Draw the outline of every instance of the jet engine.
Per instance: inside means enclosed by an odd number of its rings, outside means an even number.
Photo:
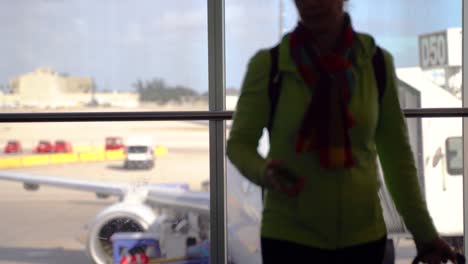
[[[124,202],[122,203],[116,204],[105,209],[96,216],[89,226],[89,231],[87,241],[87,253],[96,264],[102,264],[113,263],[112,256],[112,246],[111,237],[114,233],[121,232],[145,232],[151,230],[157,218],[157,214],[149,207],[141,203],[132,203]]]

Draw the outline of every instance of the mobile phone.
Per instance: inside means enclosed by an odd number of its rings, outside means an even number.
[[[278,168],[277,169],[277,178],[280,182],[280,185],[282,189],[281,191],[285,193],[289,196],[292,197],[296,196],[301,192],[304,187],[305,183],[305,178],[299,176],[294,173],[289,169],[283,166]]]

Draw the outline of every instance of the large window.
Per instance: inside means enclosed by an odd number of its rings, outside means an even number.
[[[228,161],[224,165],[224,143],[230,129],[230,113],[218,111],[234,110],[249,59],[259,50],[272,47],[297,24],[298,17],[292,0],[180,0],[102,1],[80,0],[0,0],[0,54],[3,62],[0,66],[0,148],[0,174],[2,222],[0,229],[0,263],[89,263],[85,248],[93,248],[106,259],[111,259],[112,245],[108,240],[114,231],[143,231],[151,229],[161,243],[161,258],[176,260],[192,255],[205,255],[211,246],[212,263],[258,263],[260,256],[259,232],[262,204],[259,187],[245,179]],[[346,4],[356,30],[372,34],[378,44],[388,50],[394,58],[402,108],[418,108],[416,116],[424,114],[425,118],[407,118],[409,134],[422,191],[437,228],[454,246],[463,245],[463,188],[463,135],[461,118],[433,119],[431,108],[455,108],[456,113],[462,105],[462,11],[462,1],[386,1],[350,1]],[[395,212],[390,200],[381,193],[389,231],[395,237],[396,263],[408,263],[415,254],[413,242]],[[268,141],[265,133],[258,150],[264,155],[268,152]],[[98,122],[79,122],[87,119],[106,121]],[[73,112],[91,112],[80,117]],[[127,253],[122,246],[116,251],[121,254]],[[132,253],[139,253],[143,249],[137,247]],[[228,120],[225,132],[222,120]]]

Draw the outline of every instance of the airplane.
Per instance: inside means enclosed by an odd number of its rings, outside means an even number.
[[[174,250],[173,245],[165,247],[165,241],[174,237],[181,241],[178,251],[186,246],[186,239],[194,238],[199,241],[209,237],[209,210],[210,200],[208,191],[193,191],[188,189],[188,185],[183,183],[175,184],[152,184],[132,185],[128,184],[69,179],[19,172],[12,170],[0,170],[0,180],[22,182],[25,190],[30,191],[38,191],[41,185],[63,188],[95,193],[97,197],[102,199],[114,196],[119,198],[117,202],[99,212],[87,225],[86,253],[95,264],[103,264],[112,263],[112,245],[111,238],[114,233],[125,232],[141,232],[158,234],[161,250],[171,256],[170,250]],[[228,159],[226,163],[227,179],[227,202],[229,210],[227,210],[227,248],[229,264],[261,264],[259,233],[261,210],[262,206],[259,187],[252,184],[240,174]],[[209,182],[205,181],[202,186],[209,186]]]

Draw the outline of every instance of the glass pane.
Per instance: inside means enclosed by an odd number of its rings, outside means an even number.
[[[209,134],[207,125],[183,121],[177,122],[116,122],[84,123],[31,123],[1,124],[0,147],[0,209],[3,213],[0,229],[0,263],[91,263],[88,256],[93,256],[96,263],[108,263],[112,253],[135,254],[145,252],[154,258],[173,259],[197,258],[206,254],[205,248],[209,237],[209,193],[205,190],[209,177]],[[146,236],[146,250],[124,244]],[[159,251],[151,247],[155,241],[159,243]],[[112,244],[110,238],[117,232],[125,232],[119,236],[115,235]]]
[[[350,1],[346,7],[352,18],[355,30],[372,34],[378,44],[390,52],[394,59],[400,103],[403,108],[461,107],[461,51],[462,1],[406,1]],[[461,138],[461,119],[408,119],[407,123],[420,183],[430,211],[439,233],[457,248],[463,247],[463,202],[459,151],[447,151],[447,138]],[[226,15],[227,109],[235,109],[235,105],[250,58],[261,49],[269,49],[277,44],[281,34],[286,34],[297,24],[297,13],[294,6],[294,1],[266,1],[226,0]],[[259,228],[262,207],[260,189],[254,184],[244,179],[228,160],[227,166],[228,228],[228,245],[233,259],[237,256],[247,263],[258,263],[260,257]],[[387,226],[396,248],[396,263],[410,263],[416,253],[412,239],[395,210],[387,193],[381,193]],[[450,170],[449,164],[456,168]],[[244,223],[239,219],[247,219]],[[251,259],[243,258],[250,255]],[[458,144],[451,144],[456,148]]]
[[[106,0],[97,2],[90,0],[29,0],[13,1],[1,0],[0,5],[0,31],[2,35],[0,46],[0,55],[4,62],[0,68],[0,107],[5,111],[43,112],[48,111],[125,111],[148,110],[153,111],[208,110],[207,100],[208,82],[207,5],[205,0],[195,0],[167,1],[163,0],[119,1]]]
[[[226,176],[227,218],[227,237],[228,259],[231,263],[238,263],[257,264],[262,263],[261,258],[260,231],[260,224],[263,206],[261,196],[261,188],[244,177],[226,156]],[[258,150],[262,156],[266,156],[269,146],[266,131],[260,142]],[[226,135],[229,135],[230,129],[227,125]]]
[[[225,0],[226,26],[226,107],[229,111],[235,109],[241,86],[247,67],[250,58],[261,48],[273,46],[279,39],[278,17],[280,10],[277,1],[256,0],[252,1],[240,0]],[[260,238],[259,230],[262,204],[260,193],[260,188],[243,177],[230,161],[226,159],[227,186],[226,190],[227,204],[227,237],[228,259],[230,263],[240,263],[253,264],[261,263]],[[227,121],[226,126],[226,135],[229,136],[231,121]]]
[[[451,94],[453,98],[442,100],[423,100],[418,107],[428,108],[435,107],[461,107],[462,29],[462,1],[431,1],[430,4],[421,0],[408,2],[403,0],[393,1],[350,1],[346,8],[351,15],[355,30],[371,34],[376,40],[377,44],[388,50],[393,55],[398,79],[414,87],[418,90],[424,90],[423,97],[437,98],[439,94]],[[227,82],[228,94],[239,89],[249,60],[259,49],[273,47],[278,41],[281,33],[286,34],[295,27],[298,17],[293,1],[280,0],[276,1],[257,1],[227,0],[226,5],[226,42]],[[235,104],[229,102],[234,100],[228,98],[228,107]],[[423,19],[431,16],[430,20]],[[243,19],[245,16],[252,19]],[[251,23],[253,18],[256,23]]]
[[[259,48],[268,47],[272,46],[279,40],[278,18],[279,10],[277,1],[270,1],[258,0],[252,1],[240,0],[227,0],[225,9],[226,23],[225,29],[226,33],[226,106],[227,110],[234,110],[239,92],[249,59],[256,53]]]
[[[461,143],[454,146],[447,145],[447,140],[453,140],[453,142],[460,142],[462,134],[462,119],[454,118],[426,118],[422,119],[407,119],[410,133],[409,134],[417,163],[422,165],[419,168],[419,179],[428,208],[439,234],[458,250],[462,250],[464,241],[463,236],[463,170],[457,168],[461,165],[456,163],[457,170],[451,170],[449,165],[453,156],[449,153],[454,150],[457,154],[457,160],[462,158]],[[405,229],[397,224],[396,218],[391,217],[393,209],[386,203],[384,199],[382,204],[388,213],[386,216],[387,223],[390,229],[397,235],[395,240],[397,263],[410,263],[416,251],[414,244],[410,237],[405,238],[403,237],[398,238],[398,233]],[[421,128],[422,134],[418,136],[418,132],[411,128],[410,123],[412,122]],[[453,147],[451,151],[449,147]]]
[[[463,197],[462,170],[457,173],[450,171],[448,165],[453,157],[449,155],[447,139],[459,141],[462,134],[462,124],[461,119],[450,118],[444,119],[407,119],[410,141],[417,167],[420,186],[431,216],[440,235],[459,251],[463,248]],[[236,260],[240,259],[245,263],[260,263],[260,249],[259,232],[262,210],[261,190],[257,185],[244,178],[228,159],[227,164],[227,184],[228,248],[231,253],[231,259]],[[412,237],[396,209],[392,199],[385,185],[379,192],[388,233],[394,246],[395,264],[409,264],[416,255],[416,249]],[[260,140],[258,152],[264,157],[268,151],[268,139],[266,131]],[[460,143],[451,147],[460,155]],[[457,160],[463,158],[456,156]],[[455,162],[455,167],[460,165]]]
[[[448,1],[406,1],[402,0],[394,1],[376,1],[355,2],[350,0],[348,9],[352,16],[354,25],[359,31],[370,33],[375,37],[377,44],[385,48],[393,55],[398,78],[402,81],[422,91],[423,95],[433,93],[428,97],[434,99],[430,100],[423,99],[420,107],[426,108],[437,107],[461,107],[462,57],[462,0]],[[452,94],[454,98],[445,100],[437,100],[438,94],[446,94]],[[424,87],[424,93],[420,87]],[[424,19],[428,17],[432,19]]]

